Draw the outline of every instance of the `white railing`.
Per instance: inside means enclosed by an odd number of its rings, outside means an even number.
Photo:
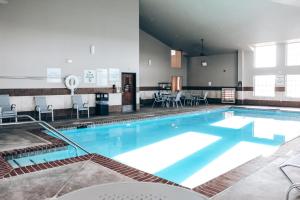
[[[44,121],[38,121],[36,120],[32,117],[28,115],[17,115],[17,118],[27,118],[32,121],[17,122],[7,123],[0,123],[0,127],[3,126],[23,125],[32,124],[37,124],[39,125],[48,131],[54,134],[67,143],[75,148],[76,150],[79,149],[83,151],[88,154],[91,154],[81,146],[67,137],[62,133],[52,126],[46,122]]]

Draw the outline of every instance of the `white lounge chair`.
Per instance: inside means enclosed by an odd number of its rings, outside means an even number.
[[[48,105],[46,101],[46,97],[44,96],[37,96],[33,99],[35,99],[35,105],[36,103],[35,110],[37,113],[38,111],[38,116],[40,121],[41,119],[41,114],[46,114],[51,113],[51,117],[53,122],[54,120],[54,112],[53,108],[54,109],[52,105]]]
[[[85,104],[82,99],[82,96],[78,95],[73,95],[72,98],[72,106],[71,119],[73,115],[73,111],[74,109],[76,110],[77,118],[78,119],[79,119],[80,111],[87,111],[88,119],[90,116],[89,109],[89,105],[86,101]]]
[[[155,92],[154,95],[154,101],[152,105],[152,107],[153,109],[156,104],[161,104],[161,106],[165,106],[166,101],[167,100],[163,98],[159,93]]]
[[[300,154],[295,156],[294,156],[289,159],[282,164],[279,166],[281,167],[279,167],[282,172],[287,178],[291,183],[291,184],[295,184],[294,183],[291,178],[287,173],[285,170],[285,168],[289,167],[296,168],[300,168]]]
[[[206,91],[203,97],[199,97],[196,99],[196,103],[199,104],[200,104],[201,101],[204,101],[205,105],[208,105],[208,99],[207,101],[208,91]]]
[[[287,200],[289,199],[289,195],[292,190],[295,189],[300,189],[300,183],[295,183],[285,170],[285,169],[290,167],[295,168],[300,168],[300,154],[295,156],[294,156],[289,159],[282,164],[281,164],[279,168],[289,181],[292,184],[289,188],[286,197]]]
[[[195,99],[191,93],[187,93],[183,96],[185,96],[184,101],[184,105],[188,105],[193,106],[194,105]]]
[[[181,101],[182,91],[181,91],[177,93],[175,98],[172,99],[173,106],[173,108],[175,104],[178,109],[179,104],[182,108],[183,106]]]
[[[291,191],[294,189],[296,189],[300,190],[300,183],[295,183],[291,185],[288,190],[286,196],[286,200],[289,200],[289,196]]]
[[[17,117],[17,113],[16,106],[15,104],[10,104],[10,102],[9,95],[0,95],[0,123],[2,123],[2,119],[7,118],[15,118],[16,123],[18,121]]]

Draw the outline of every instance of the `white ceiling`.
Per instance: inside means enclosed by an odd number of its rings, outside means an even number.
[[[141,29],[147,32],[173,48],[177,49],[181,49],[189,53],[189,55],[196,55],[200,54],[200,49],[201,38],[205,39],[205,54],[214,54],[232,52],[247,48],[251,45],[258,43],[275,42],[283,42],[295,39],[300,39],[300,0],[140,0],[140,25]]]

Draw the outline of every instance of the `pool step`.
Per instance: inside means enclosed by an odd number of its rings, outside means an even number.
[[[49,149],[40,150],[28,152],[25,153],[13,154],[5,156],[5,160],[9,160],[18,159],[20,158],[33,156],[47,153],[52,152],[60,151],[65,150],[69,149],[68,148],[68,146],[65,146],[61,147],[57,147]]]
[[[34,165],[36,165],[36,162],[35,162],[31,159],[28,160]]]
[[[19,162],[14,159],[13,161],[18,167],[22,167],[19,163]]]
[[[42,152],[40,152],[36,154],[31,154],[25,157],[23,153],[22,156],[17,155],[16,157],[6,159],[10,165],[14,168],[24,167],[25,166],[36,165],[42,163],[47,163],[52,161],[61,160],[68,158],[76,157],[80,155],[84,155],[84,153],[82,152],[78,154],[78,152],[73,150],[73,148],[71,149],[62,149],[54,151],[41,153]]]

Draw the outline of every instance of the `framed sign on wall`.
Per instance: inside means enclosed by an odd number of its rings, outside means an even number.
[[[96,71],[94,70],[84,70],[84,83],[93,84],[97,83],[96,82]]]
[[[108,86],[108,70],[105,68],[100,68],[96,70],[97,78],[97,86],[104,87]]]
[[[285,85],[285,76],[283,75],[277,75],[276,78],[275,82],[275,86],[280,87],[284,87]]]
[[[115,84],[117,87],[121,87],[121,77],[120,70],[117,68],[109,68],[109,81],[110,85],[111,85]]]
[[[47,82],[50,83],[60,83],[62,82],[61,73],[61,68],[47,68]]]

